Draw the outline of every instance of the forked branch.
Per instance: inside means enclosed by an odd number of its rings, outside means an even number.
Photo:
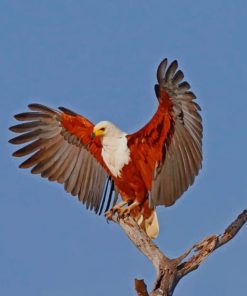
[[[135,280],[135,288],[138,296],[171,296],[178,282],[187,274],[197,269],[204,260],[214,251],[228,242],[233,238],[247,221],[247,209],[245,209],[225,230],[222,235],[212,235],[195,244],[182,255],[175,259],[168,258],[154,243],[138,225],[133,218],[129,217],[118,220],[115,216],[113,219],[123,229],[130,239],[139,250],[151,261],[155,268],[157,273],[156,279],[153,290],[149,293],[148,293],[146,285],[143,280]],[[191,252],[195,253],[185,261],[185,260]]]

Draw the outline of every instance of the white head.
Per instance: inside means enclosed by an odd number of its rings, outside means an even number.
[[[126,133],[122,132],[120,129],[110,122],[106,121],[101,121],[95,125],[93,130],[92,137],[99,137],[101,141],[102,145],[102,149],[101,154],[104,161],[106,165],[111,172],[115,177],[121,176],[121,171],[124,165],[128,163],[130,159],[130,152],[127,143]]]
[[[117,127],[112,123],[108,121],[102,121],[98,123],[94,126],[93,132],[93,136],[106,137],[112,137],[117,138],[122,136],[123,134],[123,132]]]

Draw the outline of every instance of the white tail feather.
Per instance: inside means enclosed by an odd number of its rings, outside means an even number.
[[[149,218],[144,219],[143,215],[140,215],[138,219],[137,220],[138,225],[142,228],[151,239],[156,239],[159,233],[159,227],[158,218],[156,212],[156,210],[153,210],[153,211]]]

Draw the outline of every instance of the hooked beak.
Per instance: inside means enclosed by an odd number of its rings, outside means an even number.
[[[92,130],[91,137],[92,139],[99,136],[103,136],[105,132],[103,128],[99,129],[94,127],[93,132]]]

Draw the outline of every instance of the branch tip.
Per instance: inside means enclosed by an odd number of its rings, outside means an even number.
[[[143,279],[135,279],[135,288],[138,296],[149,296],[148,292],[147,291],[147,287]]]

